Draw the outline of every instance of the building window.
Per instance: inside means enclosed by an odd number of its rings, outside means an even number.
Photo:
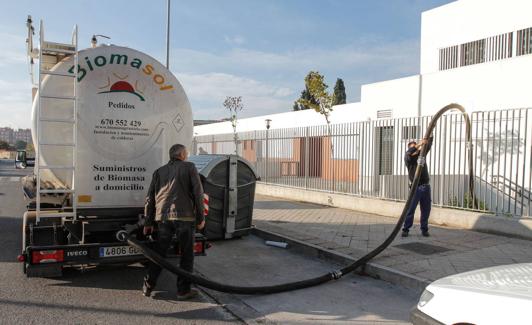
[[[417,139],[418,127],[416,126],[404,126],[402,131],[402,139],[404,140],[408,140]]]
[[[532,28],[529,28],[517,31],[517,35],[516,54],[518,56],[524,55],[532,53]]]
[[[485,56],[485,60],[486,62],[499,60],[511,57],[512,53],[513,33],[506,33],[491,37],[486,39]]]
[[[439,71],[465,66],[504,59],[512,57],[513,45],[513,32],[510,32],[462,44],[439,49]],[[532,28],[517,31],[517,55],[532,53],[532,41],[531,43]]]
[[[454,45],[456,46],[451,46],[446,48],[440,49],[439,58],[439,69],[441,70],[445,70],[454,68],[458,67],[458,61],[459,49],[458,45]]]
[[[376,158],[378,174],[381,175],[393,175],[393,165],[394,143],[394,126],[385,126],[383,127],[377,127],[376,130],[377,135],[376,140]]]
[[[461,66],[465,66],[482,63],[485,61],[484,51],[485,47],[485,39],[481,39],[483,40],[479,40],[467,43],[461,45]]]

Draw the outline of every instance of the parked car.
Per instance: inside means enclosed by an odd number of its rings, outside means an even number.
[[[532,263],[524,263],[499,266],[481,269],[458,274],[442,278],[428,285],[420,297],[418,305],[411,313],[411,320],[414,325],[459,324],[491,325],[510,324],[514,325],[525,324],[532,324]]]

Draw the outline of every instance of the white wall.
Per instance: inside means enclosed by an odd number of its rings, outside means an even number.
[[[256,117],[239,119],[237,127],[237,132],[243,132],[257,130],[265,130],[266,126],[265,119],[271,119],[271,129],[275,129],[321,125],[326,124],[323,116],[312,110],[305,110],[303,111],[296,111],[284,113],[260,116]],[[331,115],[331,123],[343,123],[366,120],[369,116],[369,112],[362,109],[361,103],[352,103],[348,104],[334,106]],[[230,122],[217,123],[198,126],[194,127],[194,134],[199,135],[233,133],[232,127]]]
[[[418,115],[419,101],[419,81],[420,77],[417,75],[409,77],[386,81],[371,84],[363,85],[361,89],[361,97],[364,111],[367,111],[372,119],[377,119],[377,111],[392,109],[392,118],[405,117],[412,117]]]
[[[422,13],[421,34],[421,55],[420,70],[421,74],[438,71],[438,61],[439,49],[509,32],[532,27],[532,20],[530,16],[532,12],[532,1],[528,0],[460,0]]]
[[[454,102],[462,105],[469,111],[483,111],[499,109],[532,107],[532,96],[529,73],[532,69],[532,54],[508,59],[479,64],[423,75],[422,84],[423,89],[422,104],[422,115],[431,115],[444,106]]]

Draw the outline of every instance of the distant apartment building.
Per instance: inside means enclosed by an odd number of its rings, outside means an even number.
[[[31,143],[32,139],[31,134],[31,130],[29,129],[21,129],[15,130],[9,127],[1,127],[0,130],[0,141],[4,141],[10,144],[10,145],[14,145],[17,141],[23,141],[27,143]]]
[[[1,127],[0,130],[0,141],[4,141],[10,144],[12,144],[14,139],[13,132],[14,130],[8,127]]]
[[[29,129],[19,129],[13,132],[14,143],[15,142],[16,143],[18,141],[23,141],[27,143],[31,143],[32,139],[31,134],[31,130]]]

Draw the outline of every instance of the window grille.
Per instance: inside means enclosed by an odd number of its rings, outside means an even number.
[[[391,118],[392,116],[392,110],[378,110],[377,113],[377,119],[382,119]]]
[[[518,56],[524,55],[532,53],[532,28],[528,28],[517,31],[517,35],[516,54]]]

